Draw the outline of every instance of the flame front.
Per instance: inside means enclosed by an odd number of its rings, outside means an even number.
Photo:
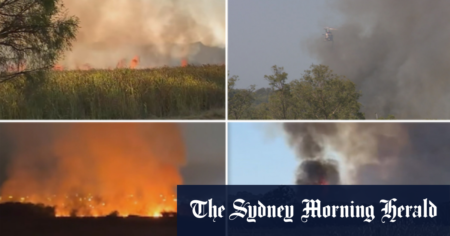
[[[80,217],[87,216],[91,216],[95,217],[108,215],[115,212],[120,216],[125,217],[129,215],[134,215],[156,217],[161,217],[163,212],[176,212],[176,197],[173,195],[167,197],[160,194],[160,198],[152,196],[147,196],[146,198],[136,197],[132,195],[126,196],[122,198],[118,197],[110,202],[105,201],[99,196],[97,197],[90,194],[83,195],[79,194],[60,196],[54,195],[45,197],[41,194],[33,194],[35,195],[21,197],[10,195],[4,198],[0,202],[12,202],[33,203],[37,203],[51,206],[55,206],[56,216],[59,217],[76,216]]]
[[[37,141],[38,135],[34,136],[33,127],[23,130],[11,129],[10,134],[16,138],[19,144],[10,166],[8,179],[1,188],[1,202],[8,201],[38,203],[55,207],[57,216],[104,216],[116,211],[119,216],[135,215],[160,217],[162,212],[176,212],[176,185],[183,184],[179,169],[185,162],[184,144],[178,126],[174,124],[114,124],[110,123],[98,124],[78,123],[80,124],[65,124],[54,131],[54,136],[50,141]]]

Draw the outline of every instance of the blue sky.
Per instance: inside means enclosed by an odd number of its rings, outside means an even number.
[[[295,171],[298,164],[294,152],[288,145],[281,128],[281,123],[228,123],[228,184],[243,185],[263,185],[294,184],[295,176]]]
[[[258,87],[267,87],[268,83],[264,80],[264,75],[271,74],[271,67],[275,65],[284,67],[290,79],[299,79],[305,70],[318,62],[308,54],[302,43],[306,40],[322,40],[323,27],[337,27],[342,19],[342,15],[328,7],[328,0],[228,0],[228,68],[231,75],[238,75],[240,80],[237,84],[238,88],[249,87],[252,83]]]

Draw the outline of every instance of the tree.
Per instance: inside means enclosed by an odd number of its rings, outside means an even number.
[[[228,80],[228,92],[232,91],[235,87],[236,83],[239,79],[238,76],[235,75],[231,77]],[[228,75],[229,77],[229,73],[228,71]]]
[[[61,57],[63,52],[71,48],[71,43],[75,38],[76,32],[78,28],[78,18],[73,16],[67,16],[64,6],[60,0],[0,0],[0,83],[14,78],[22,74],[50,69]]]
[[[354,83],[342,76],[339,76],[333,73],[328,66],[322,65],[312,65],[310,70],[307,70],[302,78],[291,83],[291,90],[295,106],[296,114],[299,114],[301,119],[364,119],[364,114],[359,111],[361,106],[358,100],[361,96],[360,92],[356,91],[356,87]]]
[[[234,87],[237,80],[238,82],[238,76],[233,76],[228,79],[228,113],[229,119],[243,119],[246,113],[248,113],[254,101],[254,97],[253,95],[255,90],[255,86],[253,85],[248,89],[235,89]]]
[[[284,99],[283,98],[282,92],[280,91],[274,91],[269,97],[269,101],[267,106],[271,114],[272,119],[287,119],[292,117],[289,117],[289,102]],[[290,97],[286,94],[284,98],[288,97]]]
[[[251,108],[252,113],[250,118],[253,119],[271,119],[271,115],[269,105],[268,107],[268,103],[261,103],[257,105],[256,104],[252,110]]]
[[[271,110],[276,109],[276,110],[281,109],[280,115],[279,119],[287,119],[288,114],[289,102],[291,97],[289,84],[287,82],[287,78],[288,74],[285,72],[283,67],[278,67],[276,65],[272,66],[273,75],[265,75],[264,78],[269,81],[269,84],[274,92],[270,98],[271,102]]]

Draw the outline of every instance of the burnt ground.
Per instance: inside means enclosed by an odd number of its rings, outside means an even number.
[[[147,218],[149,217],[117,217],[113,216],[99,217],[54,217],[54,208],[39,205],[15,203],[5,203],[0,205],[0,235],[17,236],[114,236],[145,236],[149,235],[162,236],[176,236],[177,232],[177,217]]]
[[[161,218],[157,219],[147,218],[111,218],[104,217],[100,218],[14,218],[4,218],[0,219],[0,235],[17,236],[93,236],[142,236],[146,235],[165,236],[177,236],[177,227],[176,218]]]

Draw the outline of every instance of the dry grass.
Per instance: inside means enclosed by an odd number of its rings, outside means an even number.
[[[0,119],[171,119],[175,117],[179,119],[225,119],[225,66],[213,65],[204,66],[195,66],[138,70],[123,69],[119,70],[65,71],[60,72],[54,71],[44,74],[18,78],[0,85]]]

